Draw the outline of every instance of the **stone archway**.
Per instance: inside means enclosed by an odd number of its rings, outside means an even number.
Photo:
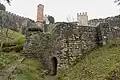
[[[51,60],[51,73],[50,74],[54,76],[55,75],[57,74],[57,58],[55,57],[54,56]]]

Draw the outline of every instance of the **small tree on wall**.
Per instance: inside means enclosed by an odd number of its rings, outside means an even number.
[[[55,20],[53,16],[48,15],[48,18],[49,22],[53,24],[55,21]]]
[[[5,11],[6,9],[6,7],[2,4],[0,2],[0,10],[1,10]]]

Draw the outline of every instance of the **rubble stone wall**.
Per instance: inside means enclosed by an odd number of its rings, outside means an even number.
[[[0,10],[0,27],[4,28],[8,28],[14,30],[14,31],[18,31],[22,33],[23,33],[26,28],[27,27],[28,27],[33,24],[34,24],[36,23],[32,20],[31,19],[20,16],[17,15],[13,13],[6,11]]]
[[[40,30],[34,29],[34,31],[30,30],[27,31],[25,43],[24,47],[24,51],[23,52],[26,56],[38,58],[38,59],[42,60],[44,67],[49,71],[51,71],[53,63],[51,60],[53,59],[51,58],[56,58],[57,60],[57,69],[65,69],[70,67],[70,65],[73,65],[77,59],[78,59],[83,55],[84,55],[89,51],[90,51],[96,47],[100,45],[104,45],[108,40],[112,40],[116,38],[120,37],[120,29],[117,29],[109,27],[108,24],[102,23],[104,24],[101,24],[97,27],[79,26],[74,25],[69,23],[60,23],[53,29],[52,33],[44,33]]]

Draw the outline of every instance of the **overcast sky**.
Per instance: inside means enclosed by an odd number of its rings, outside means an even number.
[[[56,21],[66,21],[67,16],[72,22],[72,16],[75,20],[76,19],[77,13],[83,12],[87,12],[88,14],[89,19],[97,18],[101,18],[105,17],[118,15],[120,12],[119,7],[120,9],[120,7],[116,6],[118,5],[114,3],[114,0],[12,0],[11,6],[10,6],[5,2],[3,1],[5,0],[1,0],[4,5],[5,3],[7,10],[7,11],[12,12],[19,15],[23,16],[28,17],[36,21],[37,11],[37,6],[38,4],[42,4],[46,7],[45,8],[44,14],[48,14],[53,16],[53,18],[54,16]]]

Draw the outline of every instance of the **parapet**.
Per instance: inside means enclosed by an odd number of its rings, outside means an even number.
[[[81,13],[77,13],[77,16],[87,16],[87,12],[83,12]]]
[[[0,25],[4,26],[5,28],[8,28],[14,30],[14,31],[20,31],[21,33],[24,32],[26,30],[26,27],[32,26],[32,25],[34,26],[35,23],[35,21],[31,19],[22,16],[20,16],[16,14],[7,11],[0,10],[0,17],[2,17],[2,23]],[[21,32],[21,31],[23,31]]]
[[[0,10],[0,13],[2,13],[2,15],[6,16],[4,15],[14,17],[14,19],[21,20],[25,20],[30,19],[28,20],[35,21],[33,20],[23,16],[20,16],[16,14],[6,11],[4,11]],[[0,16],[1,16],[1,15],[0,14]]]
[[[38,7],[43,7],[44,9],[44,5],[40,4],[39,3]]]

